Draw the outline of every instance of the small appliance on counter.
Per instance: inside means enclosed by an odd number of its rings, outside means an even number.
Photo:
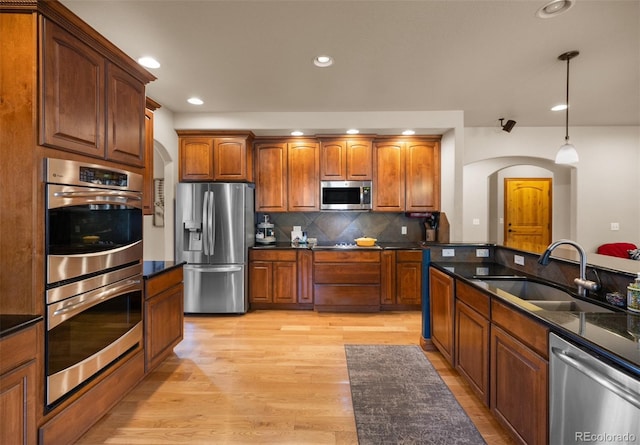
[[[257,243],[267,245],[276,243],[276,240],[274,232],[274,224],[269,223],[269,216],[264,214],[264,221],[258,224],[257,227],[256,237],[255,239]]]
[[[307,233],[306,231],[302,231],[302,227],[300,226],[293,226],[293,230],[291,232],[291,237],[292,245],[297,246],[303,244],[301,245],[306,245],[307,243]]]

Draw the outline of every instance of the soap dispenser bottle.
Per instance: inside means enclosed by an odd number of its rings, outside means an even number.
[[[634,282],[630,283],[627,289],[627,306],[628,310],[636,312],[640,312],[640,272],[639,272]]]

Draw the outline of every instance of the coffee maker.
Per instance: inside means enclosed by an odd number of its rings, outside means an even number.
[[[258,243],[267,245],[276,243],[276,240],[274,232],[274,224],[270,223],[268,215],[264,215],[264,221],[257,224],[256,241]]]

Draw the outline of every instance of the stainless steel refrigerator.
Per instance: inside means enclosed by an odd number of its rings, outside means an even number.
[[[176,261],[185,261],[184,272],[184,313],[245,313],[248,308],[248,248],[253,246],[255,241],[254,212],[254,185],[246,183],[179,183],[177,187],[175,237]]]

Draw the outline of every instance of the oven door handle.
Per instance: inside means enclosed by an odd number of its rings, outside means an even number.
[[[96,305],[132,290],[141,290],[141,280],[137,278],[130,279],[118,284],[88,292],[50,306],[48,310],[48,324],[47,331],[52,329],[66,320]]]
[[[107,199],[111,199],[115,198],[121,201],[125,202],[130,200],[135,201],[141,201],[142,197],[141,194],[132,192],[120,191],[105,191],[102,190],[98,191],[62,191],[53,193],[53,197],[64,198],[99,198],[103,197]]]
[[[626,388],[614,380],[602,373],[592,366],[585,360],[578,357],[573,357],[567,352],[559,348],[553,347],[551,349],[553,354],[564,363],[572,367],[598,383],[612,392],[638,408],[640,408],[640,395]]]

